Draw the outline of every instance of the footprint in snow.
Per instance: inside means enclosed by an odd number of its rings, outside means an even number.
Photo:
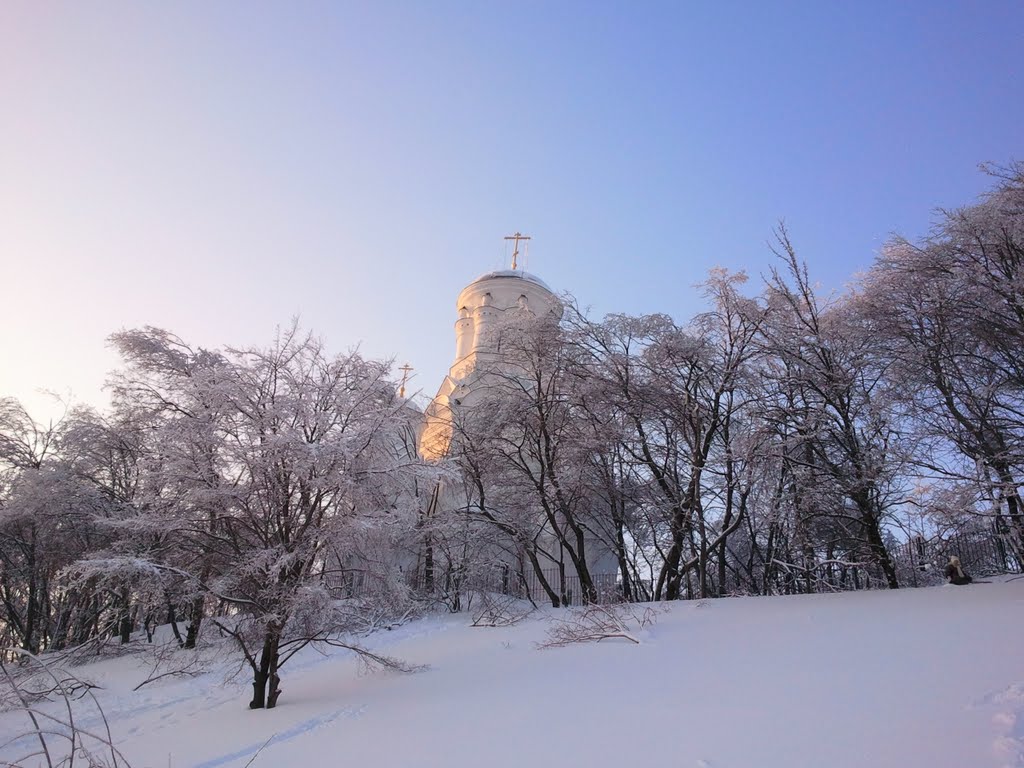
[[[972,703],[969,708],[991,708],[995,710],[990,718],[996,736],[992,742],[992,753],[1000,761],[1000,765],[1009,768],[1013,766],[1024,766],[1024,684],[1017,683],[991,693]]]

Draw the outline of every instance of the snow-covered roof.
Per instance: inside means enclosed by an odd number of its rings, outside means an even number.
[[[553,293],[552,289],[542,280],[538,277],[530,273],[520,270],[497,270],[483,274],[471,282],[470,285],[486,280],[498,278],[513,278],[525,280],[536,284],[548,291]]]

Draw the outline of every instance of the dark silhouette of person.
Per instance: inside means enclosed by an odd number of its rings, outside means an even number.
[[[945,568],[945,575],[950,583],[956,585],[966,585],[972,583],[972,577],[965,572],[958,557],[951,555],[949,561]]]

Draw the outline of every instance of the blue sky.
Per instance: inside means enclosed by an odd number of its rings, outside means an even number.
[[[412,363],[417,387],[432,395],[452,360],[455,295],[474,276],[508,262],[503,236],[519,229],[533,237],[526,266],[558,290],[569,290],[597,312],[668,312],[681,321],[700,309],[696,285],[713,265],[763,274],[773,261],[767,243],[781,218],[822,286],[836,289],[865,267],[891,232],[924,235],[935,207],[967,204],[989,184],[976,165],[1024,158],[1024,3],[828,3],[387,2],[343,3],[4,3],[0,10],[0,394],[20,397],[42,414],[41,386],[100,404],[104,374],[117,362],[104,340],[115,329],[151,323],[204,345],[266,343],[294,314],[339,352],[359,343],[367,354]]]

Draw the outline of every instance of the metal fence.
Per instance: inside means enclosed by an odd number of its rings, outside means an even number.
[[[399,578],[413,592],[456,602],[474,592],[486,592],[530,600],[539,605],[551,602],[544,582],[563,605],[579,605],[584,602],[580,578],[571,567],[543,569],[539,575],[529,564],[516,565],[496,563],[484,570],[454,571],[439,567],[428,581],[421,565],[404,571]],[[956,555],[967,572],[976,578],[999,573],[1024,573],[1024,564],[1003,536],[990,530],[974,529],[928,539],[920,536],[904,542],[890,543],[887,550],[895,566],[900,585],[908,588],[944,583],[944,569],[950,555]],[[823,559],[808,565],[776,561],[771,563],[770,593],[784,594],[862,590],[887,587],[887,581],[878,564],[852,559]],[[377,581],[358,569],[332,575],[329,580],[341,596],[356,597],[380,590]],[[591,576],[599,602],[618,602],[623,599],[617,573],[598,573]]]
[[[567,571],[563,573],[556,568],[542,570],[543,579],[565,605],[581,605],[583,592],[580,577]],[[516,578],[505,593],[540,603],[550,599],[544,588],[540,577],[535,570],[531,569],[523,573],[516,574]],[[617,574],[612,573],[591,574],[591,580],[596,591],[598,601],[604,603],[617,601],[620,591],[617,584]]]
[[[905,587],[925,586],[943,583],[945,579],[944,570],[950,556],[957,556],[966,572],[975,578],[1004,573],[1021,573],[1024,569],[1021,559],[1003,536],[997,532],[981,528],[962,530],[948,535],[929,538],[918,536],[908,541],[890,544],[887,549],[896,571],[899,584]],[[772,584],[782,593],[842,591],[882,588],[887,586],[885,575],[876,563],[825,559],[808,565],[775,561]]]
[[[532,567],[519,569],[506,565],[499,565],[484,572],[476,572],[453,578],[451,574],[439,574],[435,581],[435,590],[446,592],[460,589],[463,593],[476,592],[489,592],[532,601],[539,605],[551,602],[544,584],[555,594],[561,605],[579,605],[583,603],[583,591],[580,577],[567,567],[563,572],[557,568],[543,569],[539,575]],[[590,575],[599,602],[616,602],[621,599],[616,573],[600,573]],[[412,586],[417,589],[423,586],[421,576]]]
[[[943,579],[943,570],[950,556],[958,556],[965,571],[975,576],[983,576],[1002,573],[1020,573],[1024,568],[1020,559],[1001,534],[983,530],[957,532],[949,536],[930,539],[917,537],[900,545],[893,554],[900,570],[901,582],[911,586],[919,586]]]

